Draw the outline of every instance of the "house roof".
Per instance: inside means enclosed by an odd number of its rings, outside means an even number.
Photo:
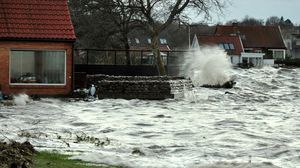
[[[281,33],[280,28],[277,26],[258,26],[260,25],[254,26],[242,26],[236,25],[224,26],[218,25],[215,34],[218,35],[238,35],[241,37],[244,48],[260,48],[281,49],[286,49]]]
[[[73,41],[76,39],[68,8],[67,4],[67,0],[0,0],[0,40],[14,39],[37,40],[56,40]]]
[[[234,49],[225,50],[227,51],[229,55],[240,55],[243,51],[243,47],[240,39],[239,36],[232,36],[226,35],[222,36],[218,35],[206,35],[208,36],[200,35],[202,36],[197,36],[198,41],[199,45],[211,45],[228,44],[232,44],[234,47]]]

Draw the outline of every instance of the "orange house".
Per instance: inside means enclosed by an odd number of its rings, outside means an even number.
[[[31,95],[64,95],[69,94],[72,90],[73,72],[73,57],[72,53],[73,49],[73,44],[76,39],[67,4],[67,0],[0,0],[0,85],[1,91],[5,94],[12,94],[25,93]]]

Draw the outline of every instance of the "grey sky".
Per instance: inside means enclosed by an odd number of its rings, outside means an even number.
[[[231,5],[228,5],[224,12],[225,16],[217,16],[213,18],[214,22],[224,22],[235,19],[240,20],[244,18],[247,14],[250,17],[252,17],[265,20],[267,18],[271,16],[276,16],[280,17],[282,16],[286,19],[288,18],[294,23],[300,24],[300,0],[227,0],[231,2]]]

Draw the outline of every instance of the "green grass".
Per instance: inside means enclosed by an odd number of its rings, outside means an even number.
[[[69,160],[70,155],[63,155],[55,153],[43,152],[38,152],[34,157],[33,161],[33,165],[32,168],[116,168],[118,167],[108,166],[105,167],[101,166],[93,166],[90,164],[89,163],[77,160]]]

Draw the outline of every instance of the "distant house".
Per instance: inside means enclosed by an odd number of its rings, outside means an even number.
[[[243,46],[241,40],[239,36],[232,36],[226,35],[222,36],[216,35],[203,35],[197,36],[196,34],[193,40],[192,47],[193,48],[195,48],[205,46],[217,46],[225,50],[227,53],[232,64],[236,64],[240,63],[240,61],[241,53],[244,52]]]
[[[73,44],[76,39],[67,4],[67,0],[0,0],[0,83],[3,94],[14,94],[21,93],[41,95],[64,95],[70,93],[72,89],[72,74],[73,60],[72,56]]]
[[[217,25],[215,35],[224,36],[224,35],[235,36],[239,36],[242,42],[245,54],[241,54],[243,58],[242,60],[243,62],[257,59],[260,57],[257,53],[263,54],[264,64],[274,64],[274,60],[278,60],[285,59],[286,51],[286,47],[282,37],[280,28],[277,26],[240,26],[236,24],[225,26]]]
[[[291,46],[290,50],[291,48],[291,54],[293,58],[300,59],[300,33],[296,33],[298,34],[292,34]]]
[[[152,50],[151,45],[151,38],[149,37],[132,37],[128,39],[128,41],[130,46],[130,50],[144,51],[143,52],[142,59],[142,63],[145,64],[152,64],[154,63],[154,59],[153,55],[151,51]],[[163,60],[166,65],[167,62],[167,53],[171,50],[168,44],[168,42],[166,38],[159,38],[159,47],[161,54]]]

